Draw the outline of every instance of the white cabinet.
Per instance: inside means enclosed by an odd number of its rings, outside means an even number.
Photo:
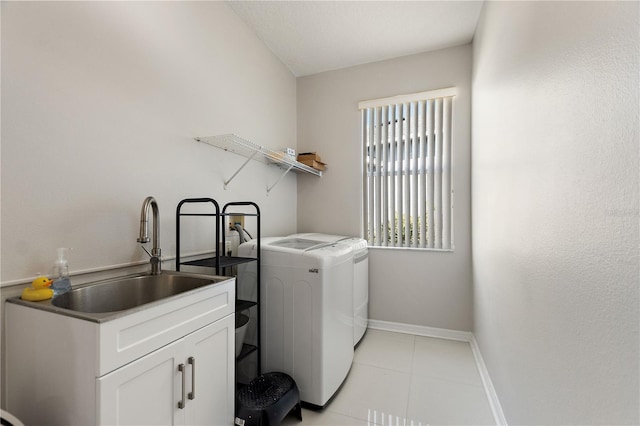
[[[230,315],[224,319],[191,335],[187,341],[188,351],[196,365],[189,365],[191,376],[195,378],[195,382],[188,380],[186,407],[186,425],[232,425],[234,420],[235,384],[235,315]],[[195,391],[194,395],[188,394]]]
[[[181,341],[171,344],[102,377],[97,379],[98,409],[98,424],[109,425],[129,425],[134,424],[163,425],[184,424],[184,412],[177,407],[177,402],[180,397],[181,380],[177,369],[184,357]]]
[[[233,352],[234,316],[230,315],[109,374],[97,379],[98,405],[98,423],[112,425],[131,425],[135,424],[158,425],[180,424],[197,425],[232,425],[233,413]]]
[[[228,280],[167,301],[105,322],[94,322],[11,303],[6,304],[7,409],[27,424],[68,425],[74,424],[123,425],[141,424],[148,425],[232,425],[234,417],[235,279]]]

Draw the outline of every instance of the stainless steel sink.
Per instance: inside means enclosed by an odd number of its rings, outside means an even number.
[[[105,280],[87,284],[75,288],[69,292],[48,300],[37,302],[24,301],[18,297],[7,299],[9,302],[96,322],[108,321],[148,307],[154,306],[166,300],[190,293],[235,278],[168,271],[163,271],[160,275],[139,274]]]
[[[160,300],[181,293],[217,282],[214,278],[202,278],[190,276],[162,274],[160,275],[150,275],[131,277],[109,281],[73,290],[53,299],[52,304],[57,307],[81,312],[94,313],[100,313],[120,311],[137,307],[141,305]]]

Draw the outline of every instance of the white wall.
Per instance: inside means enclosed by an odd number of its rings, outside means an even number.
[[[357,107],[358,101],[455,86],[459,88],[455,102],[454,129],[454,164],[455,206],[453,220],[456,247],[454,253],[380,249],[370,250],[370,317],[379,320],[470,331],[472,327],[472,309],[470,237],[470,125],[471,45],[457,47],[298,78],[298,151],[318,151],[329,167],[321,179],[304,178],[298,180],[298,229],[302,232],[321,232],[361,236],[361,178],[360,114]]]
[[[224,191],[222,183],[244,162],[244,158],[194,141],[192,137],[234,133],[275,149],[296,144],[296,81],[292,75],[224,2],[2,2],[2,281],[4,285],[27,280],[39,273],[48,273],[58,247],[73,247],[69,260],[72,273],[148,260],[136,242],[142,201],[148,194],[157,197],[161,216],[161,246],[165,257],[175,256],[175,210],[179,200],[189,197],[212,197],[221,202],[247,200],[258,202],[263,212],[263,235],[287,234],[296,231],[296,177],[287,177],[266,197],[266,186],[277,179],[279,172],[254,161]],[[185,232],[194,243],[189,250],[212,249],[211,233],[201,230],[213,221]]]
[[[473,92],[473,208],[473,258],[475,305],[475,334],[509,424],[639,424],[639,285],[640,279],[639,186],[639,90],[639,2],[487,2],[474,41]]]
[[[222,184],[243,162],[244,158],[194,141],[192,137],[234,133],[275,149],[296,144],[296,81],[292,75],[223,2],[1,2],[2,36],[1,267],[2,299],[19,294],[23,285],[5,286],[31,280],[37,273],[48,273],[54,259],[56,247],[73,247],[68,259],[74,285],[106,274],[119,275],[138,269],[148,269],[148,258],[137,242],[141,203],[147,195],[154,195],[160,206],[163,257],[175,256],[175,208],[181,199],[191,197],[213,197],[222,204],[229,201],[255,201],[262,210],[263,235],[280,235],[296,232],[296,177],[286,177],[266,196],[266,186],[276,180],[281,172],[252,161],[225,191]],[[183,246],[189,252],[214,248],[212,219],[183,221]],[[118,264],[126,268],[102,272]]]

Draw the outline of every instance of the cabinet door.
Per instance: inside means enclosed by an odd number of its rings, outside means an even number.
[[[193,399],[187,398],[186,411],[186,424],[193,425],[226,426],[234,424],[234,399],[235,333],[235,320],[232,314],[193,333],[185,338],[187,370],[187,392],[195,391]],[[190,357],[195,361],[195,365],[189,363]]]
[[[184,340],[179,340],[97,379],[97,391],[98,401],[97,424],[102,425],[165,425],[184,424],[184,410],[178,408],[178,402],[182,395],[182,374],[188,374],[179,371],[178,366],[184,363]]]

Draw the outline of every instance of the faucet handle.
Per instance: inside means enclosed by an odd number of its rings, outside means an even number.
[[[151,261],[152,269],[159,267],[157,266],[161,264],[161,260],[159,257],[155,256],[153,256],[152,258],[151,256]]]
[[[151,274],[154,275],[159,275],[161,272],[161,265],[162,265],[160,256],[159,249],[156,251],[157,250],[152,250],[152,255],[150,260],[151,266]]]

